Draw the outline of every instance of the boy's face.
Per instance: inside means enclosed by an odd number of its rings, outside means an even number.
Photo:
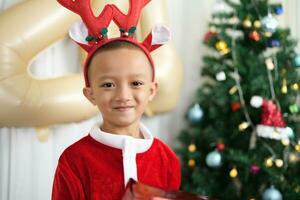
[[[157,83],[152,81],[152,69],[147,57],[142,51],[138,49],[121,48],[119,49],[109,50],[97,53],[93,58],[89,68],[89,75],[90,87],[86,87],[82,90],[84,94],[92,104],[96,105],[101,113],[103,118],[103,123],[107,123],[111,126],[116,127],[128,127],[134,123],[138,123],[143,113],[148,102],[152,100],[156,93],[157,87]]]

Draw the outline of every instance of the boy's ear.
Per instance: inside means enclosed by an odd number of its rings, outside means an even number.
[[[149,101],[152,101],[155,96],[157,92],[158,87],[158,83],[156,82],[151,82],[150,90]]]
[[[86,98],[94,105],[96,105],[96,104],[95,100],[93,96],[93,92],[91,88],[89,87],[84,87],[83,89],[83,93]]]

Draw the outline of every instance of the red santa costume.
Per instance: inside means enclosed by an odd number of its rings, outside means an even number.
[[[171,149],[158,139],[153,137],[148,129],[141,124],[140,129],[144,139],[137,139],[130,136],[122,135],[117,135],[101,131],[98,126],[93,127],[88,135],[66,149],[60,157],[56,171],[53,186],[52,199],[60,199],[67,200],[75,199],[79,200],[83,199],[104,200],[117,200],[121,199],[125,191],[125,187],[130,178],[132,178],[146,184],[168,190],[175,190],[179,189],[181,179],[180,166],[179,160]]]

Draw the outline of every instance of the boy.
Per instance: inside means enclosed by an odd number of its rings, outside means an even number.
[[[134,179],[146,184],[168,190],[178,190],[180,185],[180,166],[179,161],[173,151],[158,139],[153,137],[147,128],[140,123],[141,117],[149,101],[153,99],[157,89],[154,66],[150,52],[161,45],[166,31],[161,26],[153,31],[141,45],[134,38],[134,32],[141,9],[149,2],[145,0],[130,0],[131,11],[127,18],[118,19],[120,12],[114,5],[107,5],[100,15],[101,19],[100,27],[95,27],[96,22],[90,23],[91,18],[86,16],[90,8],[86,10],[86,4],[76,7],[67,0],[60,0],[61,4],[70,9],[75,11],[85,10],[81,16],[85,23],[76,24],[71,31],[71,37],[89,52],[84,67],[84,74],[86,86],[83,90],[84,95],[93,105],[97,106],[103,117],[102,125],[93,127],[88,135],[66,149],[60,157],[53,184],[52,199],[92,199],[115,200],[121,199],[125,191],[125,187],[130,178]],[[117,38],[107,39],[106,30],[110,20],[114,20],[121,30],[121,36]],[[86,44],[81,41],[80,33],[84,34],[88,33]],[[159,36],[154,35],[158,30]],[[155,43],[154,40],[161,41]]]

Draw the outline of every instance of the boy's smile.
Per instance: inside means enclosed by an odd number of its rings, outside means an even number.
[[[131,135],[135,137],[139,137],[139,121],[149,101],[151,101],[155,95],[158,83],[152,82],[152,69],[147,57],[139,48],[120,48],[96,53],[89,66],[89,75],[90,87],[82,90],[90,102],[97,106],[102,115],[103,119],[102,127],[103,131],[119,134]]]

